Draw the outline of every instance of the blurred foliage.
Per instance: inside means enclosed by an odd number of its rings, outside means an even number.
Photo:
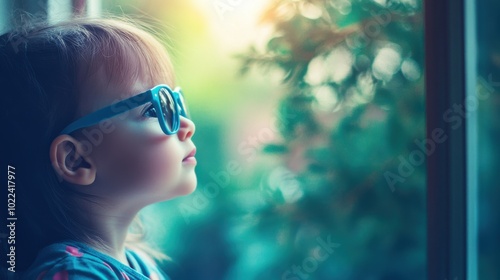
[[[249,244],[239,255],[249,255],[260,246],[261,259],[253,264],[239,263],[246,273],[236,279],[424,279],[426,246],[425,161],[414,165],[409,175],[398,173],[412,151],[419,150],[413,141],[425,138],[423,26],[421,1],[369,1],[301,0],[295,1],[275,0],[261,17],[261,24],[271,26],[273,31],[265,46],[253,46],[241,57],[243,74],[255,67],[269,71],[279,69],[282,74],[285,91],[278,109],[282,141],[268,145],[263,150],[276,153],[282,162],[264,174],[260,187],[267,204],[250,216],[258,222],[247,230]],[[339,247],[324,260],[319,260],[313,250],[322,244],[317,238],[338,243]],[[401,181],[391,181],[389,173],[400,177]]]
[[[425,109],[422,0],[271,0],[260,18],[261,29],[270,29],[271,33],[233,60],[230,54],[221,53],[219,38],[213,36],[207,13],[202,7],[209,7],[219,15],[220,25],[233,25],[244,10],[259,1],[109,0],[102,2],[105,12],[141,18],[155,27],[171,54],[179,84],[186,93],[192,117],[197,126],[194,141],[198,147],[198,188],[194,194],[146,208],[142,215],[150,225],[150,236],[173,260],[162,265],[173,279],[250,279],[345,279],[402,280],[425,279],[426,251],[425,162],[409,165],[412,153],[420,150],[415,142],[425,139]],[[499,279],[499,190],[495,174],[499,164],[499,131],[500,41],[496,35],[500,19],[495,13],[500,9],[500,2],[480,0],[478,4],[479,73],[480,83],[478,90],[491,92],[491,99],[480,101],[478,136],[480,159],[479,279]],[[274,100],[273,93],[280,99],[276,109],[278,139],[262,147],[262,153],[257,154],[259,140],[249,145],[247,139],[236,144],[226,138],[238,133],[229,123],[244,127],[245,121],[266,113],[263,108]],[[282,85],[269,85],[277,72]],[[243,116],[241,108],[249,106],[252,114]],[[243,76],[236,78],[233,74],[238,66]],[[263,106],[255,108],[254,100],[259,100]],[[222,15],[237,19],[228,22]]]
[[[479,274],[478,279],[500,279],[500,241],[498,237],[500,230],[500,207],[498,202],[500,198],[500,190],[497,177],[500,164],[500,148],[498,144],[500,140],[500,97],[500,38],[496,35],[500,26],[500,19],[497,12],[500,8],[500,2],[496,1],[478,0],[477,5],[478,66],[478,96],[487,97],[479,101],[477,118],[478,128],[478,151],[479,199],[478,203],[479,207],[478,214],[479,218],[478,227],[478,252],[479,262],[478,266]]]
[[[172,279],[398,279],[425,279],[426,245],[425,162],[408,167],[411,152],[420,150],[414,141],[425,139],[424,58],[422,0],[271,0],[260,18],[261,30],[272,30],[269,36],[260,39],[245,52],[238,55],[239,66],[225,50],[227,41],[211,33],[214,25],[206,15],[218,13],[216,26],[220,27],[224,39],[233,36],[228,27],[241,28],[239,17],[259,1],[109,0],[103,2],[105,9],[115,14],[138,15],[147,14],[147,20],[157,17],[168,35],[165,41],[172,55],[179,83],[185,91],[197,129],[194,140],[198,147],[198,188],[194,194],[150,207],[145,213],[154,226],[151,234],[174,261],[164,264]],[[480,90],[491,92],[491,99],[480,102],[479,121],[480,184],[479,259],[480,279],[498,279],[498,188],[496,182],[496,168],[499,164],[498,151],[498,119],[499,43],[495,34],[499,19],[495,14],[500,3],[480,0],[478,4],[478,22]],[[251,146],[234,147],[249,141],[235,143],[227,140],[258,115],[267,115],[265,104],[273,104],[276,98],[280,99],[276,109],[279,139],[262,147],[262,153],[257,155],[258,141]],[[230,175],[227,171],[233,159],[240,164],[241,170]],[[318,255],[316,250],[329,242],[333,244],[326,255]],[[277,71],[282,81],[282,85],[272,85]],[[242,37],[234,36],[233,43],[253,34],[241,33]],[[234,77],[237,66],[245,76]],[[217,195],[209,196],[207,190],[218,191]],[[263,106],[254,107],[257,99]],[[247,106],[251,114],[242,113]]]
[[[150,207],[144,212],[146,218],[157,225],[150,233],[173,259],[163,267],[173,279],[425,279],[425,162],[413,167],[413,171],[400,182],[387,183],[385,172],[398,175],[401,161],[418,148],[413,141],[425,138],[422,7],[420,1],[271,0],[260,18],[261,29],[272,29],[271,35],[238,55],[239,65],[228,61],[230,54],[217,52],[216,39],[209,37],[205,15],[189,1],[119,1],[105,1],[108,10],[118,14],[147,14],[168,23],[168,40],[177,76],[185,92],[197,130],[193,139],[198,147],[198,188],[194,194]],[[262,147],[262,153],[257,154],[259,140],[249,145],[249,137],[238,143],[229,141],[249,120],[255,120],[276,97],[280,99],[276,109],[278,139]],[[227,1],[211,1],[219,7],[231,5],[235,19],[232,23],[220,18],[220,26],[237,22],[238,8],[243,14],[249,2]],[[327,242],[332,245],[320,259],[316,250]],[[277,74],[284,82],[280,85],[270,86]],[[246,76],[234,77],[235,67],[239,67]],[[230,173],[230,163],[239,164],[238,172]],[[251,108],[248,117],[242,114],[244,106]],[[254,99],[263,104],[256,108]],[[268,128],[257,131],[258,136]]]

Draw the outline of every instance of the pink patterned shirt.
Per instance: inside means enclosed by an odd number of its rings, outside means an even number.
[[[52,244],[42,249],[34,262],[23,275],[20,279],[39,280],[97,280],[101,279],[112,280],[169,280],[170,278],[164,273],[148,258],[142,257],[136,252],[126,248],[126,256],[130,267],[124,264],[112,257],[96,250],[84,243],[70,240],[64,241]]]

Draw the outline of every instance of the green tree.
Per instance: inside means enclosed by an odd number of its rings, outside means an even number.
[[[245,270],[248,279],[425,279],[426,230],[425,205],[425,153],[432,152],[432,145],[425,143],[423,21],[420,1],[304,0],[274,0],[262,16],[261,22],[274,30],[264,46],[253,45],[242,57],[242,73],[252,69],[278,70],[282,73],[284,93],[277,111],[283,142],[268,144],[263,150],[281,158],[281,165],[266,171],[260,185],[267,204],[252,215],[258,222],[248,232],[247,246],[239,253],[247,256],[260,245],[263,256],[256,262],[235,264]],[[323,244],[331,242],[331,251],[325,249]]]

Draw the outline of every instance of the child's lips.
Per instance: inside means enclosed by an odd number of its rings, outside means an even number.
[[[184,158],[183,158],[182,162],[185,163],[191,163],[196,164],[196,160],[195,156],[196,152],[196,148],[192,148],[194,149]]]

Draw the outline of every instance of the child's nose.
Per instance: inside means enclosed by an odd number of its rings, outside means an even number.
[[[187,118],[181,116],[180,119],[180,126],[179,130],[177,134],[179,138],[179,140],[184,141],[191,138],[195,132],[195,126],[194,122]]]

